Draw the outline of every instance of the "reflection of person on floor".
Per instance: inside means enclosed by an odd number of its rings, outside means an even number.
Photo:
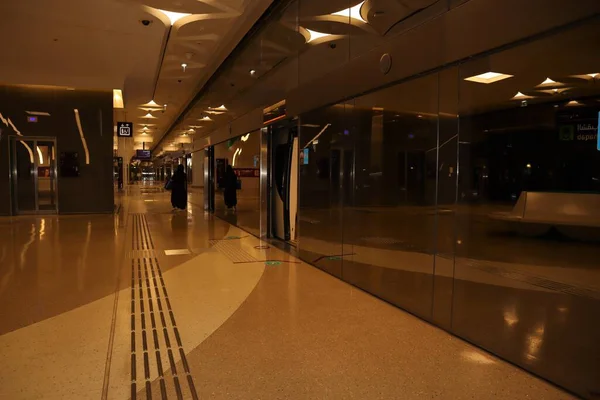
[[[226,171],[224,179],[224,200],[226,205],[228,209],[235,208],[237,205],[237,177],[231,165],[228,165]]]
[[[185,210],[187,205],[187,178],[184,169],[183,165],[178,165],[176,172],[173,175],[171,179],[171,203],[174,210]]]

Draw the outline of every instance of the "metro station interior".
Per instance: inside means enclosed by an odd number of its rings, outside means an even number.
[[[105,0],[93,2],[22,0],[0,3],[3,54],[0,66],[0,371],[0,399],[596,399],[600,398],[600,18],[600,3],[595,0],[218,0]],[[176,192],[185,193],[186,207],[180,210],[172,200]]]

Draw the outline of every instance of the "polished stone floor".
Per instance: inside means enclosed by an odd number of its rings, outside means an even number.
[[[171,213],[167,194],[151,188],[129,187],[117,215],[0,218],[0,363],[0,399],[144,399],[148,398],[275,399],[526,399],[567,399],[573,397],[556,387],[318,269],[191,205],[187,212]]]

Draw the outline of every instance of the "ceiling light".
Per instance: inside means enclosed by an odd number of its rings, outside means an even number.
[[[495,72],[488,72],[466,78],[464,80],[479,83],[488,84],[496,82],[513,77],[513,75],[504,74]]]
[[[205,113],[213,115],[220,115],[226,113],[223,111],[218,111],[209,110],[205,111]]]
[[[249,72],[251,76],[254,76],[256,74],[256,70],[253,69],[252,68]]]
[[[250,134],[249,133],[243,136],[241,136],[241,140],[242,142],[246,142],[249,138]]]
[[[141,105],[141,107],[152,107],[158,108],[162,107],[153,100],[151,100],[151,101],[145,104]]]
[[[192,128],[188,129],[188,132],[194,133],[196,131]]]
[[[599,73],[589,73],[591,74],[586,74],[589,76],[593,78],[594,80],[598,74]]]
[[[510,99],[513,100],[515,100],[530,99],[534,97],[530,96],[524,94],[520,92],[516,92],[518,93]]]
[[[209,110],[226,111],[227,111],[227,108],[223,105],[222,105],[218,107],[209,107]]]
[[[309,33],[309,39],[308,37],[307,43],[309,43],[313,41],[324,37],[331,36],[331,34],[319,32],[308,29],[305,30]]]
[[[571,100],[573,101],[569,101],[566,105],[567,106],[580,106],[583,104],[575,100]]]
[[[203,117],[197,120],[202,121],[212,121],[212,119],[210,117],[206,116]]]
[[[186,71],[187,65],[186,63],[182,63],[181,66],[184,72]]]
[[[123,99],[122,90],[120,89],[113,89],[113,108],[124,108],[124,103]]]
[[[537,86],[548,85],[552,85],[558,83],[556,82],[550,78],[546,78],[546,80],[539,85]]]
[[[149,112],[144,116],[141,118],[154,119],[158,118],[154,116]]]
[[[338,16],[347,17],[358,20],[364,23],[367,23],[367,21],[363,19],[360,12],[362,7],[365,2],[366,1],[362,1],[362,2],[355,6],[344,10],[333,13],[330,15]]]
[[[168,11],[159,9],[157,10],[161,12],[168,17],[171,23],[171,25],[173,25],[180,19],[188,16],[192,14],[188,13],[183,13]]]

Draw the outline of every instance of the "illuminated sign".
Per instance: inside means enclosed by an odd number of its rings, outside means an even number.
[[[133,135],[133,123],[131,122],[117,122],[117,136],[120,137],[132,137]]]
[[[151,159],[151,151],[149,150],[136,150],[136,158],[142,160],[147,160]]]
[[[28,116],[27,118],[27,122],[35,123],[38,122],[38,117],[36,116]]]

